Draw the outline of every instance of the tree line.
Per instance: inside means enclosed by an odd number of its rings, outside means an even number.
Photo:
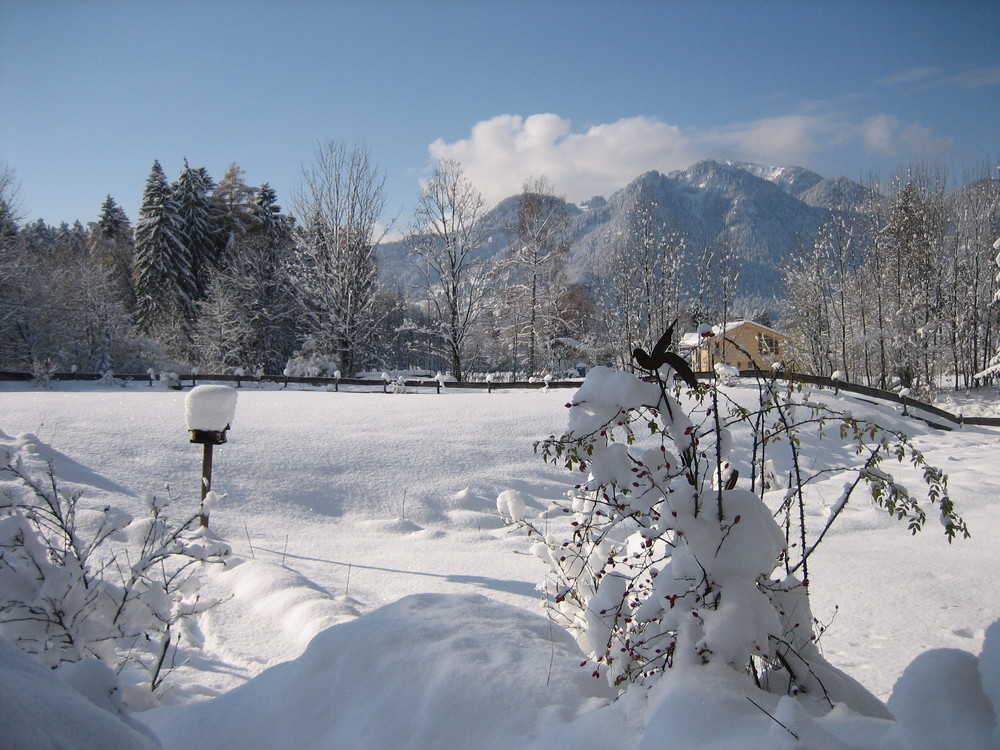
[[[423,283],[409,289],[379,273],[379,247],[386,236],[384,176],[365,149],[328,141],[317,146],[312,165],[306,168],[290,214],[282,209],[270,185],[249,186],[235,163],[217,183],[204,168],[187,164],[172,183],[157,160],[152,164],[134,226],[112,196],[105,198],[97,222],[52,228],[40,220],[24,224],[17,213],[16,176],[6,169],[0,191],[0,369],[46,373],[70,370],[131,373],[196,366],[202,370],[352,376],[367,370],[389,368],[443,370],[462,380],[470,370],[507,370],[531,374],[552,370],[560,357],[554,353],[559,341],[572,341],[560,360],[573,363],[584,358],[592,305],[584,288],[561,282],[570,218],[567,204],[542,179],[526,189],[514,221],[499,227],[488,222],[485,201],[455,162],[442,161],[421,190],[406,242]],[[516,249],[500,263],[487,252],[492,233],[501,231],[516,237]]]
[[[388,231],[384,175],[365,149],[331,141],[318,144],[288,214],[269,185],[249,186],[235,163],[217,183],[204,169],[186,164],[172,183],[154,160],[134,225],[110,195],[90,226],[20,221],[15,176],[9,168],[0,173],[0,368],[43,374],[69,370],[130,373],[198,366],[203,371],[350,377],[369,370],[441,370],[461,380],[483,372],[506,372],[518,377],[564,372],[580,362],[630,366],[633,349],[649,346],[677,319],[677,332],[748,316],[773,325],[790,337],[785,364],[802,372],[842,377],[879,386],[931,387],[949,376],[968,386],[989,367],[1000,343],[992,242],[998,231],[998,184],[985,173],[967,174],[961,187],[951,190],[944,170],[921,163],[899,171],[885,187],[871,177],[862,206],[844,199],[814,237],[803,237],[783,270],[787,295],[769,312],[748,309],[734,294],[740,269],[725,235],[694,249],[687,236],[662,218],[653,194],[642,192],[612,233],[602,267],[585,282],[569,271],[573,210],[544,177],[529,180],[506,211],[491,210],[456,161],[442,160],[421,187],[403,242],[417,281],[407,284],[386,274],[379,257]]]
[[[918,162],[900,170],[884,185],[871,176],[861,208],[836,207],[818,233],[783,270],[789,306],[783,324],[792,338],[797,367],[822,376],[840,371],[842,378],[875,386],[916,389],[925,395],[945,383],[968,388],[983,379],[1000,346],[997,298],[1000,281],[993,243],[1000,234],[1000,185],[987,168],[965,174],[961,186],[949,190],[949,176],[941,167]]]

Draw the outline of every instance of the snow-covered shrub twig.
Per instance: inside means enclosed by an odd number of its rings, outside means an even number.
[[[0,633],[49,666],[95,656],[118,670],[138,668],[136,680],[157,692],[172,667],[184,620],[211,607],[215,602],[199,597],[199,573],[203,563],[222,563],[231,551],[199,528],[197,513],[180,522],[169,519],[165,511],[174,499],[171,495],[147,497],[148,517],[138,520],[108,506],[96,511],[80,505],[81,493],[61,490],[51,462],[43,477],[27,468],[21,456],[5,451],[0,456],[0,476],[10,479],[0,488]]]
[[[535,542],[532,549],[549,567],[544,587],[551,617],[572,632],[592,661],[595,676],[605,676],[615,685],[655,679],[674,667],[717,661],[752,674],[760,685],[779,692],[810,692],[830,701],[822,676],[832,669],[820,655],[807,593],[806,560],[860,484],[870,485],[875,502],[917,532],[927,515],[915,497],[879,466],[887,456],[909,461],[924,471],[928,501],[939,508],[948,538],[969,533],[948,497],[945,475],[927,464],[904,435],[805,403],[767,381],[757,409],[735,406],[722,415],[726,402],[718,385],[703,387],[682,371],[693,408],[682,409],[672,369],[638,350],[653,365],[650,378],[594,367],[570,404],[567,432],[535,444],[543,459],[581,475],[581,480],[556,507],[569,521],[568,531],[511,514]],[[812,539],[805,528],[805,486],[825,473],[808,474],[795,451],[808,427],[820,432],[835,419],[843,436],[853,440],[860,460],[826,526]],[[766,456],[780,440],[792,446],[790,484],[777,520],[762,498],[775,484],[775,471]],[[741,422],[751,426],[753,469],[742,480],[732,458],[732,428]],[[788,554],[791,546],[799,547],[796,559]]]
[[[970,534],[966,524],[956,511],[948,490],[947,477],[941,469],[929,464],[905,433],[835,410],[827,404],[811,400],[801,384],[790,382],[781,385],[774,376],[758,381],[759,401],[754,411],[731,402],[731,420],[749,424],[752,434],[751,489],[762,496],[777,483],[770,456],[783,442],[790,466],[787,491],[779,512],[785,532],[787,548],[798,550],[798,557],[785,556],[786,571],[808,579],[808,559],[847,506],[859,486],[867,485],[874,503],[898,520],[905,521],[909,530],[915,534],[923,528],[928,515],[920,499],[882,467],[886,459],[909,464],[919,472],[925,485],[926,500],[937,509],[944,532],[949,542],[958,537],[968,538]],[[806,473],[800,454],[801,444],[811,436],[821,440],[830,429],[837,431],[842,442],[851,445],[855,461],[848,465],[828,466],[818,472]],[[806,488],[824,475],[845,472],[851,475],[819,531],[810,533],[806,527]]]

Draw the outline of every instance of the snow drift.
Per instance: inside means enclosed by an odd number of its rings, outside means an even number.
[[[508,748],[574,718],[590,698],[611,699],[609,689],[578,668],[581,657],[572,638],[543,617],[475,595],[412,595],[359,619],[330,628],[314,638],[300,658],[270,668],[246,684],[208,702],[157,710],[143,715],[167,748],[215,750],[222,747],[322,750],[332,747],[380,750],[387,748]]]

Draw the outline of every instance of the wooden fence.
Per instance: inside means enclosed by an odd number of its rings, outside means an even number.
[[[260,377],[226,374],[199,374],[178,375],[172,386],[179,389],[207,382],[234,383],[238,388],[245,384],[272,383],[286,387],[291,384],[331,388],[336,391],[342,386],[364,389],[371,392],[389,392],[400,387],[413,390],[433,389],[438,393],[443,389],[477,389],[486,391],[511,389],[578,388],[581,384],[580,380],[526,382],[474,381],[454,382],[423,378],[408,378],[387,380],[287,376],[281,375],[264,375]],[[965,417],[953,414],[936,406],[892,392],[844,381],[835,381],[826,377],[780,372],[746,370],[739,373],[740,378],[763,381],[770,379],[799,382],[901,405],[904,414],[924,421],[939,429],[951,429],[965,425],[1000,427],[1000,417]],[[55,381],[97,381],[103,379],[100,374],[56,373],[48,378]],[[32,374],[0,371],[0,381],[31,381],[36,379]],[[122,380],[155,382],[147,375],[116,376]],[[714,372],[694,373],[700,380],[711,380],[717,378]]]

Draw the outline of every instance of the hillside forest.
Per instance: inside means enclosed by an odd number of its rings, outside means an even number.
[[[173,182],[154,160],[134,222],[110,194],[101,204],[96,222],[53,225],[21,218],[15,171],[0,169],[0,370],[32,373],[39,378],[70,371],[142,376],[151,370],[350,377],[371,371],[444,372],[462,381],[489,373],[519,379],[548,374],[559,376],[601,363],[628,368],[634,348],[651,346],[675,319],[677,335],[748,318],[786,335],[782,364],[788,369],[884,387],[906,387],[929,396],[938,387],[968,388],[997,372],[1000,325],[995,241],[1000,237],[1000,185],[987,165],[956,175],[937,164],[910,163],[885,178],[873,173],[862,184],[842,177],[827,179],[801,168],[709,161],[669,175],[647,172],[613,195],[574,205],[565,201],[544,176],[527,181],[520,193],[490,208],[456,161],[440,161],[421,186],[412,216],[387,222],[384,174],[366,149],[332,141],[319,143],[289,204],[268,185],[250,186],[235,162],[219,180],[185,161]]]

